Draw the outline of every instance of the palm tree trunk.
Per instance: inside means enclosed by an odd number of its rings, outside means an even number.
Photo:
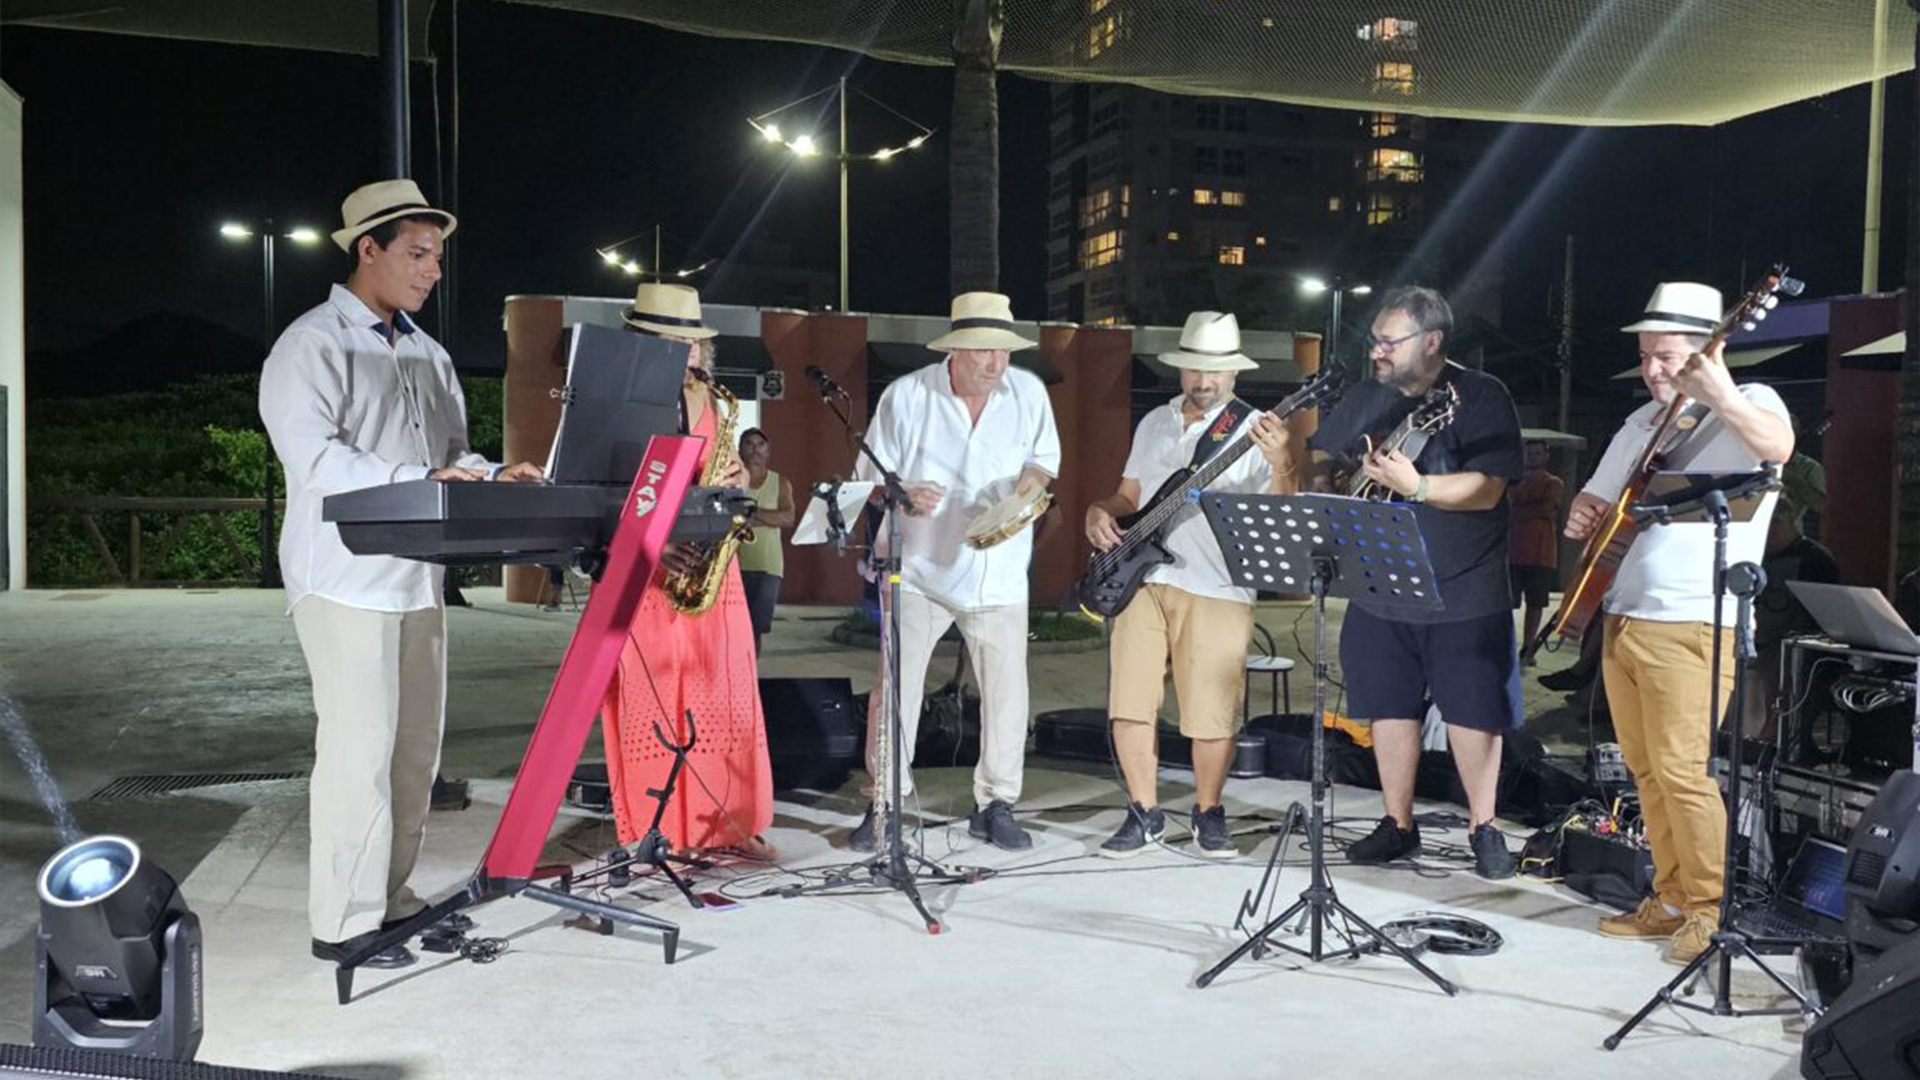
[[[1920,565],[1920,142],[1910,143],[1903,291],[1903,323],[1907,340],[1900,374],[1896,454],[1898,505],[1896,560],[1892,575],[1896,581]],[[1920,134],[1920,84],[1916,84],[1915,117],[1913,134]],[[1920,12],[1920,0],[1908,0],[1911,6]],[[1916,57],[1920,59],[1920,39],[1916,39]]]
[[[1004,20],[1004,0],[952,0],[954,79],[950,148],[950,285],[954,294],[970,291],[999,291],[998,212],[999,163],[997,77],[998,52]]]

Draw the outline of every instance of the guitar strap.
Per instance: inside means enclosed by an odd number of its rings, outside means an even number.
[[[1196,443],[1189,468],[1196,470],[1202,466],[1227,443],[1233,433],[1254,410],[1249,403],[1236,397],[1230,401]]]

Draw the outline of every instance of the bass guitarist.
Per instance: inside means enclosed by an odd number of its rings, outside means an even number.
[[[1411,615],[1356,599],[1347,605],[1339,645],[1348,712],[1370,723],[1386,812],[1370,835],[1349,845],[1346,857],[1355,864],[1381,864],[1420,855],[1422,841],[1411,810],[1428,702],[1439,708],[1471,812],[1470,840],[1477,874],[1491,880],[1512,877],[1516,863],[1494,822],[1503,735],[1523,723],[1518,662],[1509,591],[1507,486],[1525,472],[1520,425],[1509,393],[1499,380],[1446,359],[1454,319],[1445,298],[1432,289],[1402,286],[1383,298],[1366,341],[1372,380],[1356,384],[1308,442],[1320,468],[1330,457],[1358,456],[1364,477],[1396,498],[1415,504],[1444,609]],[[1412,459],[1398,448],[1376,448],[1371,439],[1411,413],[1437,388],[1454,400],[1451,421],[1431,434]],[[1309,464],[1291,439],[1275,474],[1286,492],[1305,486]]]
[[[1188,505],[1165,527],[1162,544],[1173,560],[1155,567],[1115,620],[1111,642],[1110,711],[1114,749],[1130,798],[1127,818],[1097,854],[1128,859],[1162,840],[1166,816],[1157,803],[1157,719],[1170,666],[1178,699],[1180,732],[1191,740],[1196,795],[1191,817],[1192,843],[1201,855],[1228,859],[1237,854],[1227,826],[1222,794],[1237,735],[1247,647],[1253,624],[1253,591],[1231,585],[1221,551],[1197,505]],[[1107,552],[1123,542],[1125,531],[1116,520],[1140,508],[1143,492],[1155,492],[1180,469],[1198,466],[1242,437],[1251,437],[1262,454],[1242,454],[1208,488],[1232,492],[1276,491],[1274,458],[1281,452],[1283,423],[1234,396],[1237,372],[1258,367],[1243,354],[1235,315],[1201,310],[1188,316],[1176,351],[1161,354],[1159,360],[1179,370],[1181,394],[1140,421],[1117,493],[1088,508],[1085,531],[1094,547]]]
[[[1635,537],[1604,597],[1603,679],[1617,737],[1635,780],[1655,865],[1654,892],[1634,912],[1601,920],[1599,929],[1608,936],[1668,940],[1666,959],[1685,965],[1706,949],[1716,928],[1723,884],[1725,813],[1719,788],[1708,770],[1710,693],[1730,694],[1733,676],[1732,635],[1724,637],[1720,687],[1711,688],[1713,525],[1702,522],[1667,524]],[[1654,399],[1630,415],[1611,442],[1590,481],[1571,504],[1566,536],[1584,540],[1606,521],[1654,433],[1656,419],[1678,394],[1710,410],[1663,463],[1665,468],[1695,471],[1753,471],[1763,462],[1786,461],[1795,441],[1784,403],[1771,387],[1733,384],[1718,344],[1701,352],[1722,316],[1720,291],[1698,283],[1663,283],[1656,288],[1641,319],[1622,329],[1637,336],[1641,378]],[[1728,562],[1761,562],[1776,493],[1769,492],[1751,520],[1728,526]]]

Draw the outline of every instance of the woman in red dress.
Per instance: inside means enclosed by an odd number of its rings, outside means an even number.
[[[670,546],[636,612],[620,658],[619,675],[602,710],[602,726],[619,840],[624,845],[641,839],[653,817],[657,800],[647,792],[663,785],[674,755],[654,735],[656,721],[676,744],[687,740],[686,712],[693,712],[697,738],[660,825],[667,839],[677,849],[740,848],[757,855],[770,853],[761,836],[772,821],[772,786],[763,715],[757,685],[757,662],[752,624],[737,565],[729,566],[719,598],[708,611],[691,617],[674,609],[660,583],[667,572],[690,569],[691,548]],[[629,329],[689,343],[688,368],[711,369],[713,329],[702,325],[697,290],[682,285],[642,284],[625,319]],[[711,454],[732,451],[716,442],[716,405],[706,383],[689,374],[683,394],[688,433],[705,439],[701,469]],[[737,460],[721,486],[738,486],[742,470]]]

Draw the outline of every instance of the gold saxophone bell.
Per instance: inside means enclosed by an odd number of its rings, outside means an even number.
[[[698,564],[691,573],[668,573],[661,584],[674,610],[687,615],[702,615],[717,601],[729,567],[742,540],[752,537],[752,528],[745,518],[738,517],[720,540],[694,542]],[[700,486],[715,486],[737,460],[735,428],[739,409],[738,399],[701,368],[689,368],[686,384],[703,383],[709,389],[716,415],[714,443],[698,482]]]

